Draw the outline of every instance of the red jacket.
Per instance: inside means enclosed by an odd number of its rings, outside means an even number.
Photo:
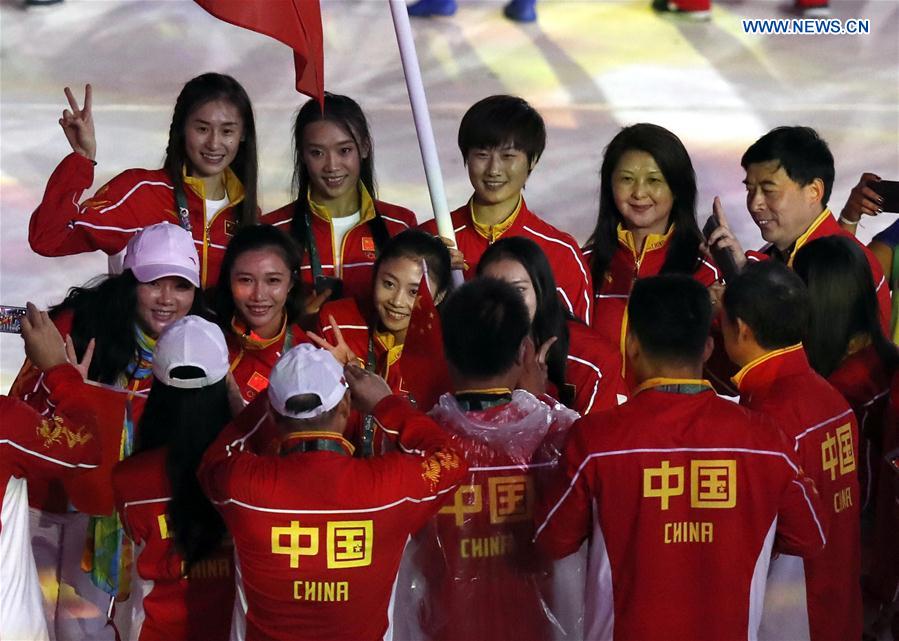
[[[801,344],[769,353],[744,367],[735,378],[740,391],[742,405],[769,415],[778,423],[792,441],[803,469],[813,480],[822,498],[823,516],[830,523],[827,546],[819,556],[805,560],[787,554],[772,560],[760,637],[806,639],[814,641],[860,639],[862,629],[862,610],[860,586],[860,499],[857,468],[858,428],[852,411],[836,389],[811,369]],[[790,594],[805,594],[804,603],[796,604]]]
[[[873,558],[869,580],[866,586],[879,602],[884,604],[895,603],[899,598],[899,545],[896,545],[896,534],[899,530],[899,467],[895,463],[899,458],[899,371],[893,377],[890,398],[890,402],[883,425],[882,456],[879,460],[880,468],[880,481],[877,490],[874,518],[872,549]],[[899,624],[895,611],[893,617],[894,634]]]
[[[302,343],[311,342],[306,334],[299,326],[292,324],[284,327],[279,335],[270,341],[260,340],[238,333],[236,327],[224,332],[229,351],[230,369],[246,403],[251,402],[264,390],[268,387],[271,370],[283,352]]]
[[[552,599],[543,599],[552,584],[552,562],[537,554],[533,546],[533,509],[540,477],[557,464],[565,434],[578,415],[560,405],[550,406],[521,389],[506,397],[493,391],[476,395],[489,400],[491,406],[465,409],[452,394],[445,394],[429,414],[444,428],[469,465],[469,473],[453,496],[415,539],[414,565],[425,581],[421,587],[425,602],[417,610],[422,638],[433,641],[490,640],[541,641],[552,637],[554,618],[550,613]]]
[[[249,641],[320,639],[364,641],[382,638],[388,627],[387,609],[406,539],[424,524],[467,471],[467,466],[444,433],[431,419],[411,409],[405,400],[394,396],[381,400],[373,414],[388,434],[396,437],[400,451],[368,459],[352,458],[352,446],[334,433],[297,433],[289,435],[282,446],[283,456],[258,456],[244,449],[248,434],[232,423],[207,451],[197,475],[206,493],[219,508],[233,536],[240,564],[241,580],[247,600],[246,637]],[[316,450],[298,452],[311,441]]]
[[[360,223],[349,231],[344,238],[341,249],[335,248],[333,230],[329,215],[322,207],[312,205],[310,218],[314,238],[321,262],[323,276],[342,278],[343,284],[343,296],[354,298],[362,309],[370,309],[373,276],[372,270],[376,257],[376,248],[368,223],[375,215],[375,210],[380,214],[391,237],[406,229],[415,227],[417,223],[415,215],[412,211],[397,205],[371,199],[363,187],[361,217]],[[291,202],[283,207],[263,216],[261,223],[275,225],[290,236],[295,203]],[[304,248],[301,270],[302,282],[312,285],[313,277],[309,252]],[[335,254],[341,257],[339,269],[335,268]]]
[[[229,639],[235,590],[233,546],[225,543],[213,554],[195,564],[186,576],[184,572],[183,560],[174,543],[169,527],[167,508],[172,493],[166,470],[166,447],[130,456],[115,467],[112,479],[116,507],[126,533],[137,545],[138,552],[134,562],[137,575],[132,581],[132,636],[139,632],[138,641],[166,641],[174,639],[202,639],[212,641]]]
[[[44,418],[19,400],[4,396],[0,397],[0,475],[0,560],[3,578],[0,582],[0,639],[47,639],[47,631],[39,579],[35,568],[29,524],[28,483],[38,479],[57,478],[96,468],[100,455],[99,443],[93,428],[93,416],[89,406],[83,403],[77,390],[84,386],[77,371],[69,365],[62,365],[49,370],[50,385],[71,401],[61,405],[53,418]],[[76,393],[65,392],[62,388],[73,388]]]
[[[755,638],[764,590],[767,565],[775,540],[781,550],[799,555],[818,552],[825,543],[824,528],[818,516],[819,502],[812,483],[803,475],[782,432],[770,419],[718,397],[704,380],[651,379],[640,386],[628,402],[616,408],[584,417],[573,426],[560,465],[562,473],[540,502],[536,542],[555,558],[572,554],[588,539],[584,638],[592,639],[669,639],[714,640]]]
[[[10,390],[10,395],[19,398],[43,415],[52,415],[60,402],[70,402],[69,394],[83,395],[95,418],[95,430],[101,446],[101,460],[98,467],[75,478],[62,481],[36,482],[29,485],[29,495],[32,507],[51,512],[65,512],[70,501],[79,512],[96,515],[112,514],[114,507],[111,483],[112,468],[119,462],[125,415],[129,412],[136,428],[140,418],[153,377],[129,380],[126,387],[120,390],[89,383],[77,388],[63,387],[54,393],[52,384],[55,370],[43,373],[26,360]],[[52,320],[64,337],[72,331],[72,311],[65,311]]]
[[[797,251],[810,242],[819,238],[838,235],[849,238],[856,242],[863,250],[870,266],[880,308],[882,325],[886,335],[890,337],[892,307],[889,284],[883,273],[882,267],[874,254],[852,234],[843,229],[834,218],[832,213],[829,209],[825,209],[810,226],[796,241],[784,258],[772,243],[757,251],[747,251],[746,255],[749,260],[763,260],[777,256],[785,260],[788,266],[792,267],[794,257]]]
[[[489,246],[504,236],[523,236],[537,243],[547,256],[557,284],[557,290],[564,305],[574,316],[589,324],[592,319],[592,282],[589,271],[578,244],[572,236],[554,227],[530,211],[522,197],[518,209],[506,221],[487,230],[477,225],[474,221],[470,202],[451,213],[458,249],[462,252],[469,267],[464,275],[467,280],[473,278],[480,258]],[[432,219],[423,223],[420,227],[434,235],[438,235],[436,221]]]
[[[110,255],[123,251],[130,237],[145,227],[162,222],[180,223],[171,180],[165,170],[130,169],[120,174],[98,190],[94,196],[78,205],[83,191],[91,187],[94,177],[94,162],[74,152],[63,159],[50,177],[41,203],[33,213],[29,225],[29,244],[36,253],[45,256],[62,256],[100,250]],[[236,206],[244,200],[244,189],[239,180],[229,168],[225,173],[225,185],[230,204],[215,214],[211,221],[206,221],[203,185],[201,180],[184,176],[185,192],[193,235],[201,261],[201,285],[205,289],[216,284],[225,247],[237,228]]]
[[[583,416],[593,412],[609,409],[627,400],[628,390],[622,375],[622,357],[617,345],[608,342],[596,334],[594,330],[577,321],[569,321],[569,350],[565,375],[567,383],[574,386],[574,402],[573,409]]]
[[[868,346],[849,356],[830,374],[828,380],[845,398],[854,411],[859,430],[859,451],[860,507],[862,511],[866,510],[877,493],[881,458],[883,454],[881,447],[883,441],[887,409],[889,403],[890,383],[893,373],[888,371],[873,346]]]
[[[603,282],[596,285],[592,324],[595,331],[612,343],[618,345],[621,341],[625,331],[624,316],[627,303],[634,282],[639,279],[658,275],[661,271],[668,254],[674,229],[672,225],[665,234],[651,234],[646,238],[641,254],[637,256],[632,234],[618,225],[618,247],[612,257]],[[699,264],[692,277],[707,288],[721,277],[718,268],[706,258],[700,258]],[[584,255],[589,262],[592,250],[585,248]]]

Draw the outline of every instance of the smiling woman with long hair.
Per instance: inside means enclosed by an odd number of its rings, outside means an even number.
[[[214,285],[225,246],[237,227],[255,222],[257,218],[256,187],[258,174],[255,125],[251,102],[242,86],[231,76],[207,72],[187,82],[176,99],[163,166],[158,170],[130,169],[113,178],[92,197],[78,205],[81,195],[93,182],[97,146],[92,115],[92,88],[87,85],[81,108],[69,88],[65,90],[69,105],[59,122],[73,150],[51,175],[42,201],[32,215],[29,227],[29,242],[33,251],[45,256],[61,256],[101,250],[112,256],[123,250],[135,231],[159,222],[172,222],[190,231],[201,252],[201,288]]]
[[[619,343],[623,330],[622,321],[631,287],[636,279],[667,273],[684,273],[709,286],[719,278],[718,270],[700,252],[702,237],[696,221],[695,204],[697,190],[694,170],[687,150],[675,134],[655,124],[639,123],[622,129],[606,147],[600,171],[600,198],[596,225],[583,251],[591,269],[595,298],[593,327],[609,340]]]
[[[310,299],[308,312],[313,315],[328,297],[335,300],[345,296],[354,297],[362,308],[367,306],[371,276],[375,259],[391,236],[416,225],[416,215],[406,208],[378,200],[375,180],[374,145],[368,122],[360,104],[347,96],[325,93],[323,109],[316,100],[310,100],[298,111],[294,125],[294,178],[295,200],[281,208],[264,216],[262,222],[279,226],[296,240],[303,254],[301,274],[303,283],[314,284],[317,296]]]

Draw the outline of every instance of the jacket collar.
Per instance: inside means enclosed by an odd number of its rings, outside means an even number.
[[[638,255],[634,236],[632,232],[626,229],[619,223],[617,227],[618,243],[629,249],[635,261],[639,266],[648,253],[665,248],[669,242],[674,232],[674,226],[672,223],[664,234],[649,234],[646,238],[642,250]]]
[[[808,371],[810,366],[801,343],[787,347],[769,352],[755,359],[742,368],[732,379],[739,389],[741,396],[748,396],[767,388],[775,381],[783,377]]]
[[[280,454],[286,455],[296,452],[319,451],[332,451],[352,456],[355,450],[354,446],[341,435],[335,432],[321,431],[309,431],[307,432],[291,432],[282,438],[280,446]]]
[[[225,189],[230,205],[234,205],[243,200],[245,195],[244,188],[241,182],[234,172],[229,167],[224,170],[224,177]],[[185,185],[189,187],[192,191],[202,199],[206,200],[205,191],[205,186],[202,179],[187,175],[186,166],[182,170],[182,179]]]
[[[287,317],[285,313],[281,328],[274,338],[264,339],[251,330],[240,320],[236,316],[232,318],[231,327],[235,336],[239,339],[241,345],[244,349],[255,350],[263,350],[277,343],[282,342],[285,338],[287,330]]]
[[[798,237],[791,249],[787,250],[787,265],[792,267],[794,257],[799,250],[806,244],[812,240],[821,236],[823,233],[815,233],[820,231],[826,233],[828,218],[833,223],[833,216],[829,208],[825,208],[822,212],[812,223],[804,233]]]
[[[515,224],[522,210],[526,210],[523,197],[519,195],[519,201],[512,213],[506,219],[495,225],[488,225],[483,223],[478,220],[477,212],[478,208],[472,197],[468,204],[472,222],[475,229],[478,233],[492,243],[497,240]]]
[[[360,198],[360,223],[364,223],[371,220],[375,217],[376,213],[373,199],[361,179],[358,183],[358,187]],[[318,218],[330,224],[333,215],[326,206],[313,200],[311,192],[311,189],[307,189],[307,198],[310,210]]]

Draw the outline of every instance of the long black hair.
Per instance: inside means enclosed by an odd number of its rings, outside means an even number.
[[[569,334],[567,321],[575,319],[562,304],[557,294],[555,280],[548,260],[544,252],[535,242],[523,237],[506,237],[491,245],[480,258],[476,272],[480,276],[489,265],[502,260],[512,260],[520,264],[527,272],[535,292],[536,302],[536,309],[531,328],[535,343],[538,347],[554,336],[558,340],[551,346],[547,355],[548,378],[556,387],[560,395],[569,397],[560,399],[569,406],[574,400],[567,391],[565,374],[569,349]]]
[[[371,196],[373,200],[377,200],[374,170],[374,147],[367,119],[359,104],[347,96],[325,92],[323,110],[316,100],[310,100],[301,107],[297,114],[293,129],[294,141],[294,169],[293,182],[295,197],[294,215],[291,224],[291,235],[298,241],[302,252],[306,250],[309,242],[314,242],[306,224],[306,217],[309,212],[307,193],[309,185],[309,175],[303,160],[303,138],[305,127],[310,124],[321,121],[331,122],[347,132],[353,140],[360,155],[360,180]],[[367,223],[377,250],[381,250],[390,238],[386,225],[375,204],[375,217]],[[367,149],[367,156],[362,155]]]
[[[617,226],[625,221],[615,205],[613,191],[613,174],[622,156],[630,150],[642,151],[651,155],[659,167],[673,195],[673,204],[669,221],[675,226],[670,248],[660,273],[681,273],[692,275],[701,262],[700,247],[702,236],[696,221],[695,206],[697,188],[694,169],[687,150],[677,136],[665,128],[649,123],[640,123],[623,128],[606,147],[600,171],[600,196],[597,223],[584,249],[592,251],[589,259],[594,288],[598,292],[605,281],[605,275],[618,245]]]
[[[222,100],[231,104],[239,111],[243,124],[243,135],[237,154],[230,167],[244,187],[244,199],[237,210],[239,226],[254,224],[257,219],[257,190],[258,172],[257,139],[252,104],[245,90],[232,76],[216,73],[205,73],[188,81],[182,89],[175,103],[163,167],[175,187],[183,189],[182,169],[189,161],[186,154],[185,133],[188,120],[197,109],[212,101]]]
[[[840,236],[828,236],[813,241],[802,247],[795,255],[793,268],[808,286],[811,308],[811,317],[804,343],[811,365],[821,376],[828,377],[833,373],[847,354],[850,341],[857,336],[868,337],[887,370],[894,371],[899,365],[899,349],[885,336],[881,325],[877,296],[869,263],[861,247],[852,239]]]
[[[71,334],[77,357],[81,359],[91,339],[95,339],[95,349],[88,373],[88,378],[93,381],[113,385],[139,352],[135,331],[138,320],[137,307],[137,287],[139,283],[130,269],[114,276],[101,276],[80,287],[71,288],[63,301],[49,310],[52,316],[70,309],[73,315]],[[200,292],[194,287],[194,301],[189,313],[202,316],[206,313]]]
[[[232,419],[228,399],[226,378],[208,386],[191,389],[174,388],[155,379],[138,425],[135,454],[167,446],[166,472],[171,488],[171,496],[167,508],[175,545],[184,558],[187,568],[213,553],[221,542],[226,530],[223,520],[202,491],[195,475],[203,454],[223,428]],[[206,375],[201,368],[181,367],[172,370],[171,375],[180,378],[194,378]]]
[[[241,255],[249,251],[269,249],[278,254],[288,267],[293,285],[287,296],[284,307],[288,323],[297,322],[302,312],[303,293],[299,278],[300,262],[300,251],[295,241],[276,227],[271,225],[254,225],[240,230],[229,242],[223,257],[217,285],[214,292],[214,307],[219,325],[227,335],[236,309],[230,285],[230,277],[236,261]]]

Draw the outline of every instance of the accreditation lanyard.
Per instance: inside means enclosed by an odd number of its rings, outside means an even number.
[[[188,232],[192,232],[192,228],[189,217],[189,210],[187,204],[186,196],[182,187],[176,184],[174,187],[174,192],[178,213],[179,226],[186,230]]]
[[[312,230],[312,223],[311,216],[308,209],[302,212],[299,205],[300,201],[298,198],[294,205],[294,216],[303,215],[305,220],[305,238],[302,239],[302,243],[308,251],[312,273],[313,283],[322,276],[322,267],[319,253]]]
[[[359,447],[355,453],[356,456],[366,458],[373,456],[373,448],[374,420],[371,414],[365,416],[363,420],[362,431]],[[377,365],[374,341],[374,336],[370,333],[368,345],[368,352],[366,360],[365,369],[370,372],[375,373]]]

